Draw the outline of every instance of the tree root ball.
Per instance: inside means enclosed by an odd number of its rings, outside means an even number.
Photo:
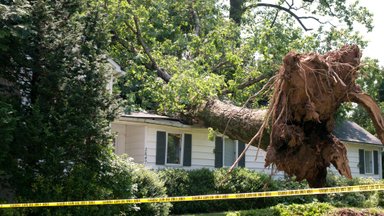
[[[274,83],[274,91],[269,110],[271,117],[271,135],[266,157],[266,167],[273,163],[280,170],[291,176],[296,176],[297,180],[306,179],[311,187],[320,187],[325,184],[328,166],[334,165],[341,175],[352,178],[345,146],[332,133],[335,126],[334,114],[343,102],[353,101],[361,104],[368,109],[380,138],[384,142],[384,122],[379,109],[372,99],[363,93],[355,82],[360,63],[361,53],[358,47],[353,45],[343,47],[339,50],[329,52],[323,55],[314,53],[306,54],[298,54],[291,52],[286,55]]]

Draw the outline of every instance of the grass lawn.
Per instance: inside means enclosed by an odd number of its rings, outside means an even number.
[[[259,216],[287,216],[291,215],[320,216],[337,216],[341,215],[346,216],[346,215],[351,216],[360,216],[364,215],[377,216],[384,216],[384,209],[380,208],[336,208],[332,207],[328,209],[318,210],[323,208],[321,207],[318,209],[311,209],[303,210],[305,209],[300,207],[295,210],[287,210],[288,208],[277,210],[274,206],[270,208],[261,209],[238,211],[232,211],[215,213],[193,214],[189,214],[185,216],[254,216],[252,215]],[[300,205],[303,206],[305,205]]]

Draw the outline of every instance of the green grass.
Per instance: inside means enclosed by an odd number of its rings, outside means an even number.
[[[341,212],[351,212],[358,213],[364,215],[370,215],[375,216],[384,215],[384,209],[378,208],[336,208],[326,203],[319,203],[315,202],[313,203],[298,205],[299,204],[284,205],[279,205],[268,208],[260,209],[249,210],[237,211],[232,211],[215,213],[193,214],[189,214],[184,216],[254,216],[288,216],[292,215],[305,216],[335,216],[340,215]]]

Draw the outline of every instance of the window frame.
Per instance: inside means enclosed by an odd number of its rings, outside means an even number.
[[[166,132],[165,153],[165,161],[164,165],[173,166],[183,166],[184,148],[184,133],[178,132]],[[168,163],[168,140],[169,134],[174,134],[181,135],[180,144],[181,146],[180,150],[179,163]]]

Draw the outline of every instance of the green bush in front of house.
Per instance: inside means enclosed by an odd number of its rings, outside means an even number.
[[[127,157],[122,157],[110,155],[110,159],[103,161],[101,172],[95,174],[89,171],[92,167],[79,166],[74,164],[72,168],[68,169],[66,177],[61,180],[61,186],[56,185],[52,190],[53,184],[46,178],[40,176],[39,180],[33,183],[32,187],[39,188],[42,192],[56,190],[51,195],[49,201],[63,201],[96,200],[142,198],[151,197],[166,197],[166,188],[156,172],[144,167],[143,165],[134,163]],[[66,215],[64,216],[77,215],[168,215],[172,204],[168,203],[147,203],[143,204],[130,204],[106,205],[84,206],[60,207],[22,208],[0,210],[0,215]],[[38,202],[43,200],[29,200],[18,197],[15,202]],[[39,199],[47,199],[45,196]]]
[[[337,207],[362,207],[366,208],[379,206],[384,207],[384,200],[383,202],[384,195],[384,191],[374,191],[372,192],[365,192],[345,193],[341,193],[329,194],[324,196],[323,202],[328,202]],[[380,181],[369,178],[363,178],[359,177],[350,179],[343,177],[330,174],[327,177],[327,187],[345,186],[362,185],[373,184],[384,183],[383,179]]]
[[[182,196],[212,194],[239,193],[266,191],[303,189],[310,188],[305,181],[299,182],[289,178],[273,180],[269,175],[244,168],[240,168],[234,169],[229,175],[227,169],[222,168],[213,170],[205,169],[190,170],[176,169],[165,169],[158,171],[165,184],[168,196]],[[325,202],[337,207],[346,207],[350,206],[361,207],[375,207],[379,206],[383,207],[384,201],[384,192],[381,191],[377,192],[368,192],[340,193],[325,195],[311,195],[247,199],[211,201],[175,202],[171,209],[171,213],[176,214],[217,212],[222,211],[267,208],[279,204],[283,205],[300,204],[304,204],[305,208],[311,208],[310,203],[317,202]],[[327,187],[342,186],[350,186],[354,185],[379,183],[379,181],[360,178],[348,179],[336,176],[330,174],[327,180]],[[291,208],[302,208],[298,205]]]
[[[229,175],[227,169],[222,168],[214,170],[204,169],[190,170],[188,171],[180,169],[164,169],[159,171],[161,178],[164,180],[168,196],[181,196],[230,193],[239,193],[263,191],[276,190],[278,184],[266,174],[257,172],[244,168],[240,168],[234,169]],[[261,208],[277,204],[277,199],[263,198],[259,199],[243,199],[231,200],[209,201],[199,201],[174,203],[170,211],[174,214],[211,212],[245,209]]]

